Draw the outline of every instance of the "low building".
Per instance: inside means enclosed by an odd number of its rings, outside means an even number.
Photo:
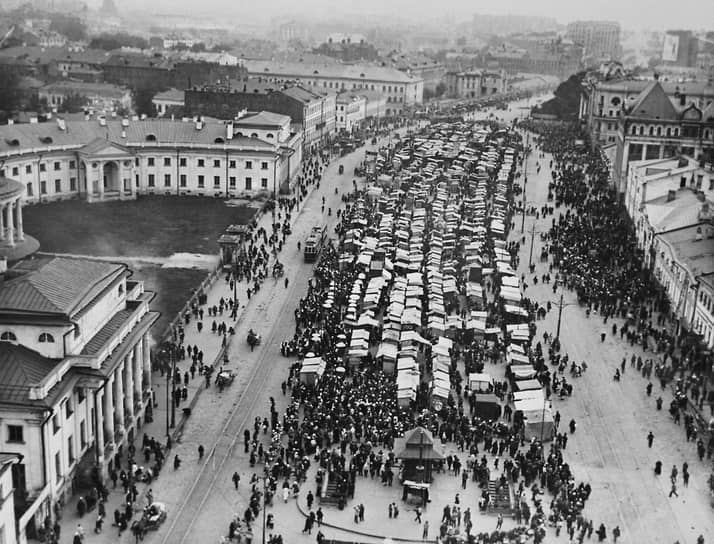
[[[708,163],[714,162],[714,102],[702,109],[693,103],[680,108],[674,106],[659,81],[654,80],[640,94],[635,101],[630,103],[618,118],[618,129],[614,168],[614,182],[617,189],[625,195],[629,192],[627,185],[629,164],[634,161],[670,158],[682,155],[691,156],[696,160]]]
[[[345,92],[337,95],[337,100],[336,127],[338,131],[343,131],[350,132],[355,128],[359,128],[359,126],[366,116],[366,105],[367,101],[366,97],[350,92]]]
[[[378,51],[375,46],[367,42],[364,36],[360,35],[338,34],[333,34],[328,36],[326,40],[312,51],[315,53],[335,58],[343,62],[368,61],[375,61],[378,57]]]
[[[158,117],[163,117],[173,108],[183,108],[185,104],[185,92],[177,89],[173,88],[163,92],[157,93],[152,100],[152,102],[155,106]]]
[[[252,77],[270,81],[275,84],[288,84],[292,82],[331,92],[368,90],[380,92],[387,97],[387,116],[397,115],[405,108],[422,102],[424,83],[423,79],[392,68],[380,67],[364,64],[353,64],[349,65],[337,64],[271,61],[267,60],[246,60],[245,64],[248,74]]]
[[[49,107],[55,109],[61,109],[62,105],[71,97],[81,97],[86,99],[86,107],[95,111],[101,111],[112,112],[121,109],[130,110],[132,106],[132,95],[130,89],[107,83],[90,83],[75,81],[59,81],[44,86],[38,90],[39,99],[45,99]]]
[[[66,503],[77,483],[90,484],[113,468],[114,454],[137,438],[139,430],[151,412],[151,370],[149,348],[149,331],[159,315],[148,310],[153,294],[144,291],[142,283],[131,279],[127,265],[105,261],[48,256],[38,256],[17,264],[6,273],[0,288],[0,415],[4,427],[0,451],[10,451],[23,455],[15,472],[19,541],[34,538],[57,502]]]
[[[360,96],[364,96],[366,100],[365,107],[365,118],[370,123],[377,123],[386,116],[387,106],[387,97],[380,92],[373,91],[362,90],[358,92]]]
[[[495,72],[476,70],[467,72],[459,71],[451,71],[446,73],[446,93],[448,98],[469,99],[477,99],[491,95],[505,93],[508,89],[508,82],[505,71]]]
[[[24,187],[23,202],[34,203],[65,199],[83,199],[91,202],[118,199],[133,199],[139,194],[155,194],[209,196],[222,198],[269,193],[275,184],[282,188],[289,180],[289,171],[295,167],[295,151],[288,153],[284,148],[296,149],[302,147],[302,133],[292,133],[286,141],[281,142],[234,135],[233,124],[214,121],[132,120],[107,120],[101,117],[87,121],[63,121],[34,124],[19,124],[0,126],[0,174],[21,183]]]

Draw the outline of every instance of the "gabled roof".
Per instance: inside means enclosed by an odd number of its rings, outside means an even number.
[[[262,111],[257,113],[252,113],[245,116],[234,122],[234,126],[277,126],[281,127],[287,123],[289,124],[291,120],[289,116],[279,114],[267,111]]]
[[[666,94],[659,81],[655,80],[650,83],[640,94],[634,103],[631,107],[629,115],[631,117],[654,119],[668,119],[675,120],[679,118],[678,114],[672,103]]]
[[[56,359],[49,359],[26,347],[3,342],[0,346],[0,402],[13,403],[44,403],[40,401],[30,401],[28,396],[31,387],[38,385],[61,361]]]
[[[119,144],[117,144],[106,139],[97,137],[80,149],[80,153],[87,155],[94,155],[119,152],[122,154],[127,154],[131,152],[125,147]]]
[[[57,257],[42,257],[20,262],[10,271],[21,275],[8,279],[0,288],[0,312],[64,315],[69,319],[82,305],[88,303],[127,269],[126,265],[98,260]]]

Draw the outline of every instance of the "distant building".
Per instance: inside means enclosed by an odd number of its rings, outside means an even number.
[[[185,97],[184,99],[185,92],[172,88],[167,91],[161,92],[155,95],[152,102],[156,108],[157,114],[158,117],[162,117],[167,114],[167,111],[171,108],[183,108],[185,104]]]
[[[312,50],[315,53],[320,54],[335,58],[343,62],[368,61],[372,61],[378,59],[378,51],[374,45],[368,43],[363,35],[334,34],[327,37],[324,43]]]
[[[475,36],[501,36],[519,33],[555,31],[559,29],[559,25],[555,18],[540,16],[510,15],[496,15],[474,14],[472,24],[472,30]]]
[[[447,72],[446,77],[446,93],[448,98],[468,98],[475,99],[487,96],[506,92],[508,88],[508,82],[504,69],[500,72],[492,72],[475,70],[464,72]]]
[[[489,67],[494,66],[505,70],[509,75],[521,72],[554,75],[562,79],[566,79],[571,75],[580,71],[583,66],[583,46],[568,40],[564,40],[555,33],[532,33],[523,35],[509,36],[505,42],[498,46],[488,48],[485,59]]]
[[[685,107],[675,107],[658,80],[649,83],[634,101],[628,105],[617,119],[618,129],[614,170],[614,180],[616,188],[622,193],[627,194],[628,170],[630,163],[634,161],[670,158],[680,155],[686,155],[708,163],[714,162],[714,102],[702,108],[684,98]]]
[[[232,81],[226,85],[190,89],[185,92],[185,107],[187,115],[204,115],[221,119],[234,119],[240,111],[268,111],[289,116],[294,124],[299,125],[305,148],[310,149],[319,144],[326,142],[335,133],[335,93],[320,94],[315,90],[296,85],[289,86],[272,83],[256,79],[249,79],[241,81]]]
[[[59,109],[68,98],[74,96],[86,97],[87,101],[86,107],[97,111],[111,112],[120,109],[130,110],[132,106],[132,98],[131,91],[127,88],[105,83],[90,83],[70,81],[59,81],[46,85],[38,90],[38,94],[41,99],[45,99],[50,108]]]
[[[353,128],[358,128],[360,124],[366,117],[366,107],[367,101],[366,97],[350,92],[344,92],[337,95],[336,106],[336,127],[338,131],[352,132]]]
[[[684,67],[692,67],[696,66],[698,49],[698,40],[692,31],[684,30],[668,30],[665,35],[662,53],[662,60],[667,64]]]
[[[620,42],[621,29],[619,23],[612,21],[577,21],[567,24],[566,37],[574,42],[583,46],[583,54],[586,59],[590,59],[594,61],[609,60],[619,60],[622,54],[622,50]]]
[[[391,68],[357,64],[350,65],[271,61],[265,60],[245,60],[245,67],[250,76],[278,84],[294,82],[315,88],[321,88],[328,92],[369,90],[383,93],[387,98],[387,116],[397,115],[406,107],[421,103],[423,96],[423,79]]]
[[[97,477],[104,478],[114,466],[115,455],[136,439],[151,407],[150,329],[160,314],[148,310],[154,294],[144,291],[142,282],[133,280],[125,264],[87,259],[47,256],[37,256],[20,262],[5,273],[0,288],[0,418],[4,427],[0,443],[0,451],[18,453],[23,457],[13,469],[19,542],[37,537],[37,531],[52,514],[53,504],[69,502],[77,484],[90,485],[94,470]]]
[[[440,84],[444,84],[444,80],[446,73],[446,65],[442,62],[433,59],[426,55],[418,53],[398,53],[394,52],[386,56],[382,60],[384,66],[396,69],[409,75],[423,80],[423,89],[434,93]]]

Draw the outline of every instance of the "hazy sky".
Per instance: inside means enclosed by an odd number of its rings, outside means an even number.
[[[333,14],[373,14],[377,15],[400,14],[406,16],[431,18],[449,16],[457,20],[467,20],[475,13],[541,15],[554,17],[563,24],[577,19],[618,20],[625,28],[665,28],[714,29],[714,0],[678,0],[674,3],[658,0],[474,0],[267,0],[258,3],[251,0],[168,0],[114,0],[121,11],[123,7],[139,7],[157,12],[177,11],[199,15],[234,13],[243,13],[252,19],[251,15],[260,19],[299,13],[308,16],[313,12],[318,19]]]

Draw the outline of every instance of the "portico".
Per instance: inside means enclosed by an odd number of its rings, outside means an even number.
[[[19,243],[24,241],[25,237],[23,228],[22,201],[23,187],[21,183],[8,179],[0,178],[0,245],[4,245],[13,247]]]
[[[134,178],[134,158],[130,151],[125,147],[107,140],[98,138],[83,147],[79,152],[79,182],[80,192],[86,195],[87,201],[91,202],[95,201],[132,199],[136,197],[135,184],[131,183]]]

